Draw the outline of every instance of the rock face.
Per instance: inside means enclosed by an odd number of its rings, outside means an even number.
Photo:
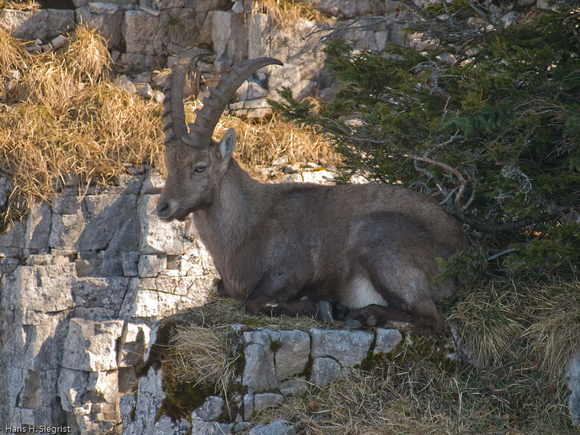
[[[276,90],[284,86],[291,88],[295,97],[301,99],[309,96],[332,95],[333,81],[324,65],[324,54],[315,49],[317,38],[305,38],[317,23],[303,19],[296,20],[289,25],[282,25],[272,15],[265,13],[261,0],[213,0],[209,1],[189,0],[113,0],[106,2],[94,2],[86,0],[74,0],[75,9],[41,9],[36,11],[0,10],[0,21],[15,37],[36,42],[28,47],[32,50],[49,50],[63,43],[62,34],[71,30],[77,22],[96,26],[106,40],[117,68],[129,70],[150,70],[155,65],[170,65],[174,58],[188,48],[196,46],[210,49],[215,55],[210,58],[210,64],[200,65],[202,77],[200,81],[203,88],[215,85],[220,76],[229,72],[230,68],[246,59],[264,56],[273,56],[284,62],[285,66],[264,68],[237,93],[238,101],[230,107],[237,116],[262,117],[271,113],[265,98],[279,99]],[[323,1],[303,1],[329,15],[326,21],[339,26],[349,26],[356,17],[382,14],[382,17],[361,30],[345,30],[340,34],[347,40],[356,41],[359,48],[383,49],[388,42],[406,44],[407,37],[400,24],[404,14],[399,2],[366,0],[360,1],[327,0]]]
[[[574,425],[580,426],[580,352],[578,352],[573,355],[568,364],[567,373],[567,383],[568,387],[572,393],[569,397],[568,402],[568,406],[571,418]]]
[[[292,425],[282,420],[276,420],[264,425],[252,426],[251,419],[254,414],[304,390],[309,382],[322,386],[334,381],[341,376],[349,376],[350,371],[372,355],[391,352],[403,338],[399,330],[385,329],[370,332],[360,331],[315,329],[303,330],[276,330],[263,328],[255,330],[240,331],[240,340],[243,346],[244,365],[238,379],[239,385],[230,389],[237,392],[227,399],[239,413],[233,416],[234,422],[225,422],[221,419],[224,408],[224,399],[209,395],[200,407],[192,411],[190,417],[172,422],[165,415],[158,419],[165,394],[161,385],[161,371],[151,366],[146,376],[139,379],[137,391],[121,398],[121,412],[123,420],[123,435],[143,434],[230,433],[244,430],[251,434],[282,434],[295,433]]]
[[[152,212],[163,181],[157,173],[146,172],[122,177],[118,185],[106,188],[91,188],[82,196],[76,187],[70,186],[50,203],[39,203],[31,209],[25,222],[13,224],[7,233],[0,235],[1,298],[0,373],[0,421],[13,426],[52,424],[70,426],[73,433],[101,434],[120,429],[119,396],[128,392],[135,380],[132,365],[141,358],[149,341],[150,328],[157,319],[183,308],[203,304],[215,277],[211,259],[196,237],[193,226],[181,223],[161,224]]]
[[[204,304],[216,278],[211,258],[197,237],[192,222],[160,223],[153,211],[164,181],[158,173],[143,169],[130,176],[122,176],[116,186],[91,188],[82,193],[73,181],[52,202],[35,204],[23,222],[13,224],[5,234],[0,234],[0,332],[0,421],[14,427],[49,424],[70,426],[72,433],[99,434],[120,432],[121,414],[119,398],[130,391],[136,380],[132,366],[142,359],[150,339],[151,328],[156,321],[179,310]],[[291,331],[276,333],[280,346],[275,360],[273,352],[264,368],[271,371],[269,378],[262,379],[262,373],[249,370],[243,378],[252,389],[265,382],[263,389],[275,385],[285,389],[297,388],[292,376],[303,371],[310,352],[310,338],[306,332]],[[260,364],[270,336],[257,332],[247,334],[248,356]],[[12,187],[8,179],[0,177],[0,206],[4,205]],[[256,407],[265,406],[271,398],[263,396]],[[323,176],[309,181],[328,182]],[[171,425],[171,420],[163,420],[160,425]],[[139,384],[148,391],[153,387]],[[152,395],[148,403],[156,403]]]
[[[199,88],[199,96],[206,96],[208,87],[215,85],[221,76],[229,72],[232,66],[250,58],[269,56],[277,58],[284,62],[284,67],[272,66],[263,69],[252,77],[237,94],[238,101],[229,106],[234,115],[259,119],[272,113],[266,102],[267,98],[278,100],[277,90],[287,86],[292,90],[294,98],[300,100],[314,95],[328,101],[340,88],[324,64],[325,56],[317,46],[320,37],[326,35],[330,27],[336,29],[334,36],[353,43],[356,49],[383,50],[389,42],[401,45],[414,44],[419,48],[430,45],[434,41],[420,41],[404,31],[408,15],[403,4],[393,0],[303,0],[299,2],[324,14],[321,22],[310,21],[304,18],[296,18],[290,23],[283,23],[284,12],[268,13],[261,0],[111,0],[107,2],[95,2],[87,0],[73,0],[74,9],[41,9],[34,11],[23,11],[6,9],[0,10],[0,22],[14,37],[36,42],[28,46],[31,51],[50,50],[64,45],[63,35],[80,22],[96,27],[106,40],[117,69],[129,71],[149,70],[159,66],[170,66],[176,56],[192,46],[210,49],[215,54],[206,60],[207,64],[198,62],[199,75],[195,78]],[[161,101],[160,89],[153,91],[148,83],[142,83],[133,91]],[[516,12],[495,7],[494,16],[499,20],[516,19]],[[527,3],[545,7],[545,0],[526,0]]]

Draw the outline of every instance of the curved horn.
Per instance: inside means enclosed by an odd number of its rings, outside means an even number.
[[[212,54],[209,51],[197,48],[194,48],[187,51],[180,56],[176,63],[172,66],[168,84],[164,89],[165,97],[163,101],[164,110],[162,116],[164,123],[163,132],[164,130],[164,143],[166,144],[172,139],[176,137],[184,137],[187,133],[187,127],[185,121],[185,114],[183,102],[183,93],[186,75],[190,64],[194,59],[201,55]]]
[[[236,91],[247,78],[259,69],[267,65],[274,64],[282,66],[283,64],[280,60],[273,58],[263,57],[245,61],[242,65],[232,67],[232,71],[229,75],[222,78],[217,86],[209,89],[210,95],[203,100],[203,105],[202,109],[196,109],[196,119],[192,125],[188,136],[181,137],[183,141],[190,145],[202,147],[209,145],[214,130],[224,109],[234,95]]]

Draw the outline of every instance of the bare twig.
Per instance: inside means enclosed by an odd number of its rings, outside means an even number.
[[[488,262],[507,254],[517,251],[516,250],[515,248],[510,248],[505,250],[504,250],[487,258],[487,260]]]
[[[422,161],[432,165],[437,166],[454,175],[459,180],[459,184],[455,198],[455,208],[460,208],[465,211],[465,207],[461,205],[461,199],[466,188],[468,184],[468,182],[460,171],[452,167],[445,163],[434,160],[430,158],[426,156],[407,156],[416,161]],[[446,194],[443,188],[441,188],[442,193]]]
[[[442,205],[446,204],[454,193],[460,188],[458,187],[456,187],[450,191],[444,199],[439,202]]]
[[[466,184],[467,182],[461,173],[456,169],[442,162],[437,161],[429,158],[425,156],[422,157],[418,156],[407,156],[415,160],[421,161],[440,167],[453,174],[457,177],[461,184]]]
[[[357,18],[346,24],[334,27],[327,23],[318,23],[311,27],[308,34],[301,39],[307,40],[324,32],[328,32],[328,33],[320,37],[312,51],[317,51],[320,47],[330,39],[339,38],[343,36],[346,32],[363,29],[374,26],[383,22],[394,22],[393,18],[382,16],[371,16],[367,17],[363,17]]]

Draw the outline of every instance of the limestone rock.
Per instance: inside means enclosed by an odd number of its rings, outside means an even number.
[[[49,238],[51,229],[52,213],[49,204],[45,202],[41,202],[33,205],[29,211],[29,214],[26,223],[26,231],[24,248],[28,250],[29,253],[47,253],[49,246]]]
[[[114,83],[115,87],[121,90],[132,94],[136,94],[137,90],[135,85],[127,76],[123,74],[116,78],[113,83]]]
[[[117,369],[116,341],[121,335],[123,327],[123,321],[119,320],[113,320],[100,322],[96,322],[78,318],[72,318],[69,324],[69,330],[63,354],[62,367],[74,370],[93,372],[106,371]]]
[[[6,203],[10,194],[14,187],[12,181],[5,177],[0,174],[0,207],[3,207]],[[11,79],[15,80],[19,80],[21,74],[16,70],[12,70],[14,71],[13,76]]]
[[[115,236],[117,236],[123,226],[132,216],[135,212],[137,200],[137,195],[121,193],[103,193],[105,194],[87,196],[84,200],[86,207],[86,219],[90,222],[85,228],[79,238],[77,245],[78,251],[87,250],[102,250],[107,248]],[[126,238],[125,243],[131,243],[135,238],[135,234],[131,234],[132,237]],[[125,245],[125,249],[129,250],[131,247]],[[137,248],[135,243],[133,249]]]
[[[283,396],[279,394],[273,393],[262,393],[254,395],[254,412],[258,412],[268,407],[274,406],[277,403],[283,400]]]
[[[142,187],[142,194],[148,195],[151,194],[159,194],[164,186],[165,181],[157,171],[153,171],[148,173],[144,180]]]
[[[276,389],[278,386],[278,380],[276,376],[274,358],[274,354],[271,348],[272,340],[269,334],[265,331],[249,331],[243,333],[243,338],[246,362],[242,378],[242,384],[255,391],[263,391],[269,389]]]
[[[9,368],[0,374],[0,420],[40,425],[49,422],[70,426],[75,433],[99,434],[108,432],[120,423],[119,394],[130,392],[136,379],[132,367],[143,355],[149,339],[149,325],[159,316],[171,314],[177,310],[203,303],[213,283],[214,272],[211,259],[192,231],[181,225],[177,235],[163,232],[163,238],[176,237],[168,252],[163,250],[169,242],[165,239],[158,241],[149,233],[150,215],[138,206],[155,205],[155,198],[149,198],[148,192],[160,192],[163,180],[155,175],[144,175],[142,170],[135,169],[135,175],[120,176],[115,186],[90,186],[81,197],[73,179],[64,186],[64,190],[49,203],[39,203],[33,206],[25,222],[13,224],[5,234],[0,234],[2,338],[0,366]],[[11,186],[3,177],[0,186],[8,195]]]
[[[75,13],[71,10],[41,9],[36,11],[25,11],[19,10],[3,9],[0,13],[0,22],[3,22],[14,37],[25,40],[48,39],[58,36],[59,33],[64,33],[68,31],[73,27],[75,20]]]
[[[245,420],[251,420],[252,417],[254,412],[254,395],[251,393],[249,393],[244,395],[243,400],[243,416]]]
[[[376,334],[376,341],[374,351],[375,354],[388,353],[392,351],[398,343],[402,341],[402,336],[401,332],[395,329],[386,329],[378,328]]]
[[[312,370],[311,381],[316,384],[320,386],[324,386],[334,381],[343,374],[342,367],[336,360],[332,358],[323,357],[319,357],[314,359]]]
[[[69,415],[68,423],[82,433],[104,433],[116,425],[119,418],[119,411],[117,403],[118,380],[116,371],[108,372],[91,372],[63,369],[59,375],[58,382],[58,390],[63,408]]]
[[[188,2],[187,0],[154,0],[152,6],[153,4],[153,8],[160,10],[168,9],[181,8],[186,6]]]
[[[202,434],[205,432],[200,432],[193,429],[191,424],[186,420],[182,419],[175,421],[171,418],[167,416],[162,416],[155,424],[153,429],[152,434],[163,434],[184,435],[190,433],[197,433]]]
[[[249,435],[290,435],[296,433],[294,430],[294,427],[283,420],[275,420],[268,424],[260,425],[253,428],[249,431]]]
[[[311,329],[310,332],[312,339],[312,358],[327,357],[332,358],[338,362],[341,367],[352,368],[359,363],[366,357],[373,339],[373,334],[363,331],[335,330]]]
[[[308,389],[308,383],[305,377],[302,376],[300,377],[291,378],[281,382],[279,385],[280,392],[284,395],[293,395],[298,394]]]
[[[270,51],[271,47],[270,43],[272,39],[272,24],[270,16],[268,14],[260,13],[255,13],[249,18],[250,22],[248,41],[248,58],[251,59],[271,55]]]
[[[72,292],[76,309],[75,313],[77,316],[84,312],[84,318],[96,321],[115,318],[121,305],[125,298],[129,284],[129,277],[86,277],[77,279],[72,286]]]
[[[185,433],[188,429],[183,432],[155,432],[155,419],[150,417],[156,415],[162,404],[165,394],[162,389],[162,385],[161,372],[151,368],[148,372],[146,377],[140,378],[139,381],[136,394],[132,394],[122,397],[120,403],[123,426],[123,434],[128,435],[136,435],[160,433]],[[164,420],[159,426],[170,424]]]
[[[247,49],[248,29],[244,24],[244,16],[232,12],[220,11],[214,11],[212,18],[212,37],[213,47],[216,54],[215,69],[217,73],[225,73],[233,65],[241,63],[247,54]]]
[[[138,267],[138,275],[143,278],[155,277],[165,270],[167,266],[167,258],[163,256],[153,255],[142,255],[139,260]]]
[[[123,19],[123,13],[119,9],[117,5],[112,3],[102,3],[92,2],[87,5],[80,7],[76,9],[76,21],[91,25],[97,28],[99,32],[105,39],[109,48],[117,47],[122,42],[122,36],[121,27]]]
[[[279,182],[302,182],[320,184],[331,185],[335,184],[334,178],[334,174],[332,172],[322,169],[324,170],[310,171],[304,172],[300,171],[295,173],[292,173],[282,178]]]
[[[224,423],[214,422],[216,421],[209,422],[193,419],[191,425],[191,432],[189,432],[193,434],[206,435],[216,435],[229,434],[234,426],[233,423],[228,424]],[[172,433],[170,432],[158,432],[163,434],[168,433]]]
[[[139,252],[135,251],[122,252],[122,267],[124,276],[131,277],[137,276],[139,272],[138,268],[139,258]]]
[[[19,257],[23,254],[24,239],[26,231],[26,225],[21,222],[16,222],[11,225],[10,231],[4,234],[0,234],[0,258]],[[21,264],[20,260],[17,264]]]
[[[125,42],[127,53],[136,53],[148,55],[154,55],[161,53],[161,43],[160,39],[162,37],[159,20],[154,16],[142,10],[130,10],[125,12],[122,27],[122,36]]]
[[[65,265],[27,266],[19,266],[14,273],[14,284],[5,288],[3,297],[7,300],[5,307],[13,311],[22,312],[24,324],[39,324],[44,323],[43,316],[45,312],[63,312],[73,307],[72,286],[75,280],[74,273],[74,265]]]
[[[86,221],[83,214],[83,210],[79,206],[74,214],[63,214],[53,213],[52,218],[51,232],[49,238],[49,246],[51,249],[70,250],[75,250],[78,242],[85,228]]]
[[[222,414],[224,407],[224,401],[221,397],[217,396],[211,396],[206,399],[203,405],[195,410],[192,414],[192,418],[198,420],[209,421],[216,420]]]
[[[197,11],[194,7],[184,7],[180,8],[171,8],[161,11],[159,18],[160,26],[164,29],[165,33],[161,43],[166,47],[170,53],[179,53],[192,46],[211,45],[211,20],[208,21],[209,13]]]
[[[122,339],[120,348],[117,354],[117,359],[119,367],[125,367],[130,368],[136,363],[144,357],[145,352],[150,340],[150,336],[151,328],[146,323],[126,322],[122,334]]]
[[[279,381],[285,380],[295,375],[302,373],[307,365],[310,353],[310,337],[306,332],[296,330],[292,331],[280,331],[279,347],[275,356],[275,363],[276,375]]]
[[[566,375],[568,388],[570,389],[571,393],[568,400],[568,405],[570,416],[574,425],[579,426],[580,424],[580,352],[576,352],[569,361]]]

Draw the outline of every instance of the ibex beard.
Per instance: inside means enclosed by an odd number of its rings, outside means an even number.
[[[251,178],[232,156],[236,143],[236,132],[231,128],[218,143],[212,139],[214,129],[223,111],[239,86],[258,69],[270,64],[283,65],[275,58],[262,58],[246,61],[221,80],[206,99],[193,124],[186,126],[183,102],[184,78],[192,60],[207,51],[192,49],[183,54],[173,67],[164,102],[164,112],[167,179],[157,204],[157,214],[163,220],[185,219],[191,212],[200,238],[210,253],[221,278],[217,288],[224,297],[245,298],[245,309],[250,314],[290,315],[306,314],[332,321],[333,313],[350,326],[386,326],[406,324],[419,333],[436,334],[442,331],[444,324],[436,309],[436,301],[453,293],[455,285],[451,278],[441,285],[433,280],[439,273],[438,258],[444,259],[465,248],[466,241],[462,225],[429,196],[397,186],[378,184],[331,186],[298,183],[263,184]]]

